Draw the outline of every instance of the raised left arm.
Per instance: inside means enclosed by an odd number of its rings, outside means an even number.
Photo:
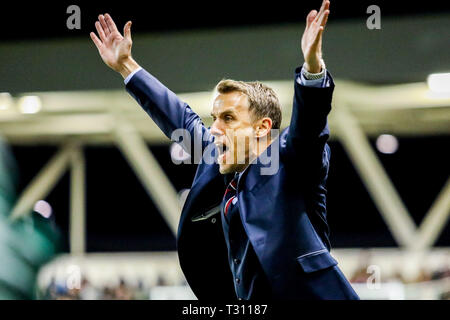
[[[328,164],[329,154],[326,142],[329,136],[327,121],[327,116],[330,111],[334,84],[332,77],[326,70],[322,57],[322,36],[328,18],[330,1],[324,0],[320,11],[313,10],[308,14],[306,27],[302,37],[302,50],[305,61],[303,67],[297,68],[295,74],[295,90],[291,120],[286,139],[284,154],[285,159],[297,167],[312,173]],[[305,83],[305,79],[311,79],[311,73],[313,80],[315,75],[320,78],[322,82],[318,84]]]

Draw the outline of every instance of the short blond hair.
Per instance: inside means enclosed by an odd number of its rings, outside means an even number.
[[[228,79],[222,79],[216,86],[216,91],[221,94],[230,93],[235,91],[244,93],[247,97],[249,102],[249,109],[254,120],[256,120],[268,117],[272,119],[272,129],[280,129],[282,117],[281,106],[277,95],[273,89],[258,81],[250,82],[239,81]]]

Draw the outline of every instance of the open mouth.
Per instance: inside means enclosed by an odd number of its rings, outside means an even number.
[[[219,155],[218,157],[219,163],[224,164],[226,160],[227,154],[229,157],[229,148],[226,144],[220,143],[216,143],[216,146],[218,150]]]

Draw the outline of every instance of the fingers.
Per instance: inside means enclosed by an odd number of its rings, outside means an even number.
[[[330,12],[329,11],[330,2],[328,0],[324,0],[322,4],[321,8],[315,19],[316,23],[317,22],[321,21],[326,11]]]
[[[312,10],[307,16],[306,21],[307,19],[307,27],[309,27],[312,22],[315,18],[317,14],[317,11],[316,10]]]
[[[124,37],[131,41],[131,26],[132,22],[130,21],[129,21],[125,24],[124,29]]]
[[[105,17],[103,15],[99,15],[98,18],[101,25],[103,29],[105,36],[108,37],[111,32],[105,20]]]
[[[90,36],[96,46],[99,51],[101,47],[102,46],[102,42],[100,40],[93,31],[92,33],[91,31]]]
[[[99,35],[102,42],[105,42],[106,41],[106,37],[102,27],[101,26],[100,22],[98,21],[96,21],[95,24],[96,29]]]
[[[107,12],[105,15],[105,19],[110,31],[113,32],[118,32],[118,30],[116,26],[116,25],[111,17]]]
[[[318,11],[320,12],[324,11],[324,10],[327,0],[323,0],[321,6],[320,10]]]
[[[326,12],[325,10],[323,17],[322,16],[322,21],[320,21],[320,25],[321,27],[325,27],[325,26],[327,22],[330,11],[328,9]]]
[[[315,17],[311,24],[315,24],[321,27],[325,27],[325,26],[327,22],[330,11],[329,9],[330,3],[330,1],[326,0],[324,0],[322,4],[321,8],[319,12]]]

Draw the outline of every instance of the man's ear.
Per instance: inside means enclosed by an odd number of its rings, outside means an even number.
[[[272,119],[268,117],[267,117],[257,120],[254,126],[255,134],[255,135],[257,138],[261,138],[266,136],[270,134],[270,131],[272,127]]]

